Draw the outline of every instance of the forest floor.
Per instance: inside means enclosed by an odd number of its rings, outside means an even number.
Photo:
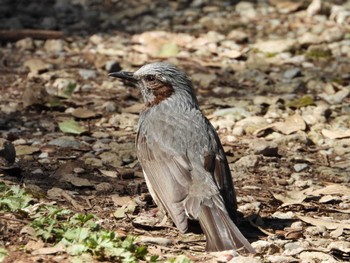
[[[341,1],[294,1],[265,1],[232,3],[223,1],[71,1],[34,1],[26,6],[19,1],[7,1],[1,6],[0,61],[0,261],[8,262],[111,262],[154,261],[157,255],[160,262],[350,262],[350,9],[350,3]],[[217,130],[229,161],[237,194],[238,208],[241,214],[239,227],[256,250],[256,255],[229,252],[205,253],[205,237],[197,231],[181,234],[169,221],[163,222],[148,192],[136,155],[134,143],[138,114],[143,106],[139,91],[125,83],[108,78],[108,72],[123,70],[134,71],[144,64],[159,60],[173,63],[188,73],[193,82],[201,109]],[[23,28],[35,28],[27,32]]]

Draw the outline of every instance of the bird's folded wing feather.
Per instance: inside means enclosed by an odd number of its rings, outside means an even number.
[[[188,195],[188,188],[191,183],[191,166],[186,156],[182,155],[175,156],[166,152],[160,148],[158,144],[154,141],[150,144],[142,133],[139,133],[137,140],[138,156],[142,166],[145,175],[154,195],[153,197],[168,213],[180,231],[185,232],[187,229],[187,217],[184,206],[184,201]]]

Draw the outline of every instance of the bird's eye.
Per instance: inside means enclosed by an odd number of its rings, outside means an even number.
[[[148,75],[144,78],[148,81],[154,81],[156,79],[155,76],[151,75]]]

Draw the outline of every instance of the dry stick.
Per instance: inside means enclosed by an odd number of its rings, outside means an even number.
[[[14,221],[26,224],[30,223],[29,222],[24,220],[14,218],[10,218],[3,216],[0,215],[0,219],[2,219],[10,221]]]
[[[15,41],[28,37],[35,39],[45,40],[48,39],[53,39],[62,38],[65,34],[61,31],[47,30],[27,29],[22,29],[24,30],[0,30],[0,41]]]

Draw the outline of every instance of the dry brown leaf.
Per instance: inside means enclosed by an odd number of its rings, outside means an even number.
[[[340,222],[331,221],[323,219],[316,218],[305,216],[297,215],[298,218],[303,221],[309,224],[316,226],[323,226],[330,230],[333,230],[338,228],[349,229],[350,229],[350,223],[346,223]]]
[[[56,246],[52,247],[41,248],[33,251],[32,254],[33,255],[44,255],[55,254],[61,252],[65,252],[65,246],[62,244],[57,244]]]
[[[340,197],[329,195],[324,195],[326,196],[322,196],[319,200],[318,202],[321,203],[326,203],[337,200],[340,200]]]
[[[116,171],[112,171],[104,170],[100,169],[99,171],[104,175],[110,177],[116,178],[118,176],[118,172]]]
[[[25,145],[16,145],[15,147],[17,155],[18,156],[26,155],[30,155],[36,152],[40,151],[40,149],[38,147]]]
[[[94,112],[90,110],[83,108],[79,108],[75,109],[72,113],[73,116],[77,118],[85,119],[92,118],[97,116],[97,113]]]
[[[350,137],[350,129],[344,130],[332,130],[322,129],[322,134],[326,137],[330,139],[340,139]]]
[[[287,135],[290,134],[291,134],[297,131],[304,130],[306,129],[306,125],[304,120],[303,119],[299,114],[295,114],[286,118],[285,122],[279,122],[274,124],[273,127],[274,128],[280,132]]]
[[[350,188],[344,185],[336,184],[332,184],[317,190],[315,190],[307,194],[309,194],[314,196],[323,195],[346,195],[350,196]]]
[[[134,201],[133,200],[130,196],[120,196],[117,194],[111,196],[112,200],[116,206],[121,206],[129,204],[129,203]]]
[[[302,190],[304,191],[294,191],[286,192],[282,194],[278,194],[272,193],[274,197],[275,198],[284,203],[280,206],[282,207],[295,204],[302,204],[306,197],[307,198],[309,196],[305,195],[306,190]]]
[[[330,233],[330,236],[334,238],[336,238],[340,237],[343,233],[344,230],[343,227],[339,227],[337,228],[333,231]]]

